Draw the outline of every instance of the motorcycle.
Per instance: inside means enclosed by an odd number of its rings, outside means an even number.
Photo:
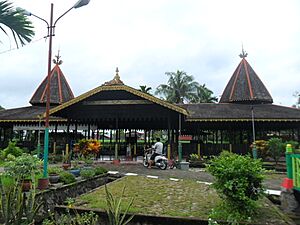
[[[154,160],[154,164],[151,166],[155,166],[161,169],[161,170],[165,170],[168,166],[168,159],[163,155],[157,155]],[[148,149],[144,151],[143,163],[144,167],[148,167],[149,165],[149,163],[152,153],[153,155],[154,149]]]

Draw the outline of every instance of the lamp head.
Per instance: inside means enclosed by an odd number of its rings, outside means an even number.
[[[73,7],[73,8],[77,8],[87,5],[90,1],[91,0],[79,0]]]
[[[22,14],[26,16],[31,16],[32,14],[32,13],[20,7],[17,7],[16,10]]]

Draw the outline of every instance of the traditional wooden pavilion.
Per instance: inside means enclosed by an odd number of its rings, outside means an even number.
[[[219,103],[215,104],[210,103],[206,104],[186,104],[182,105],[188,112],[184,125],[186,132],[199,136],[206,130],[211,136],[213,144],[218,144],[218,152],[224,148],[224,143],[228,143],[234,144],[229,147],[225,145],[227,149],[232,147],[234,151],[241,151],[246,152],[253,140],[258,139],[265,139],[272,135],[288,135],[289,140],[300,140],[300,110],[295,108],[282,106],[273,104],[273,99],[265,86],[246,59],[247,55],[244,51],[240,56],[242,59],[230,79],[224,90]],[[205,138],[202,134],[201,140],[205,140],[208,136],[205,132]],[[206,151],[212,151],[212,148]],[[212,146],[216,149],[216,145]]]
[[[246,59],[244,51],[241,55],[241,61],[229,81],[223,93],[219,103],[182,104],[180,105],[172,104],[137,90],[124,84],[121,80],[117,69],[114,79],[75,98],[64,76],[59,67],[59,57],[51,73],[51,96],[50,125],[54,131],[65,130],[67,137],[65,141],[69,144],[73,140],[78,139],[77,130],[86,130],[87,138],[98,137],[101,132],[104,138],[105,130],[114,130],[115,136],[114,147],[109,149],[116,154],[123,152],[120,146],[120,130],[127,130],[130,134],[137,130],[144,130],[146,139],[151,141],[150,133],[154,130],[166,130],[168,134],[168,141],[169,151],[177,151],[178,137],[181,133],[193,135],[193,141],[189,144],[185,144],[183,150],[185,155],[198,151],[208,155],[224,149],[230,149],[237,152],[245,153],[255,137],[264,138],[270,135],[288,134],[292,140],[300,140],[300,111],[294,108],[281,106],[272,104],[273,100],[270,94]],[[11,109],[0,112],[0,125],[1,129],[0,142],[4,143],[8,130],[27,129],[31,127],[39,128],[39,122],[43,125],[43,114],[45,110],[45,79],[34,94],[30,102],[32,106],[15,109]],[[137,148],[137,143],[133,143],[134,154],[140,154]],[[237,151],[243,147],[244,151]]]

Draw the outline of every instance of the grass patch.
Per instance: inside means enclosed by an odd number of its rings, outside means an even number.
[[[208,216],[211,212],[212,208],[216,207],[220,200],[220,199],[215,191],[211,186],[199,183],[192,180],[187,180],[173,181],[161,179],[153,179],[140,176],[128,176],[108,184],[109,191],[116,197],[120,197],[124,186],[126,186],[121,208],[125,208],[132,197],[134,198],[133,204],[129,212],[137,214],[160,215],[170,216],[197,217],[203,219],[208,219]],[[286,222],[291,220],[286,216],[266,198],[258,201],[260,206],[257,213],[251,222],[263,224],[278,224],[276,225],[286,224]],[[75,205],[82,207],[98,209],[106,209],[106,200],[105,189],[103,186],[90,193],[81,196],[76,199]]]
[[[123,186],[126,184],[125,194],[122,208],[126,207],[130,199],[133,197],[134,199],[133,205],[129,212],[135,213],[139,213],[157,215],[184,216],[187,217],[197,217],[206,218],[212,208],[219,200],[219,199],[215,191],[207,185],[197,183],[194,181],[189,180],[176,182],[167,180],[146,178],[139,176],[129,176],[108,185],[109,191],[115,196],[120,197]],[[83,206],[90,208],[100,208],[105,209],[106,205],[105,194],[105,190],[103,186],[93,192],[79,197],[82,202],[89,202]]]

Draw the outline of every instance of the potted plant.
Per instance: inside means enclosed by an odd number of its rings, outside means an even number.
[[[21,183],[23,191],[28,191],[32,186],[32,176],[37,173],[39,172],[39,167],[41,163],[41,162],[38,158],[34,157],[29,154],[25,153],[15,159],[15,161],[11,161],[7,162],[4,166],[5,174],[9,176],[14,177],[19,176],[21,180]]]
[[[76,177],[78,177],[80,174],[80,168],[78,164],[79,164],[78,160],[75,160],[73,163],[73,167],[71,168],[69,172],[71,173]]]
[[[57,167],[49,167],[48,172],[49,176],[49,180],[51,184],[53,184],[58,183],[60,175],[59,175],[63,170],[61,168]]]
[[[63,159],[63,162],[62,167],[66,170],[71,167],[71,163],[70,154],[68,153],[66,153]]]

